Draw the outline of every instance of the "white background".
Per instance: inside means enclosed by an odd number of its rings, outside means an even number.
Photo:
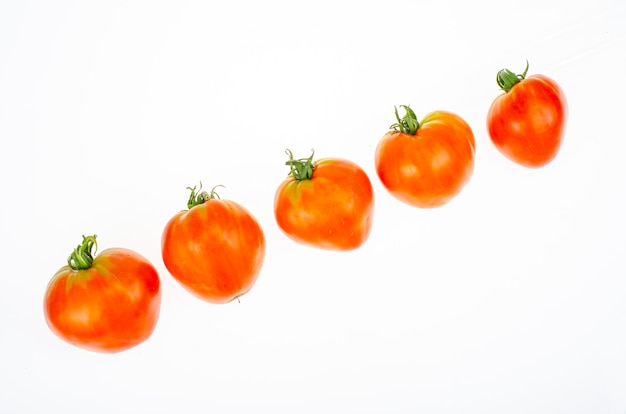
[[[626,413],[626,185],[625,142],[626,6],[623,1],[428,2],[387,0],[363,2],[199,1],[6,1],[0,1],[0,156],[2,271],[0,290],[0,412],[131,413],[556,413]],[[112,355],[89,353],[62,342],[46,327],[41,306],[46,285],[84,234],[98,234],[99,248],[126,247],[145,255],[159,269],[163,290],[161,317],[152,338],[132,350]],[[253,290],[238,303],[211,306],[189,295],[167,273],[160,255],[160,235],[169,217],[186,207],[187,189],[202,180],[206,188],[222,183],[221,197],[241,202],[259,219],[268,240],[265,264]],[[285,148],[304,158],[314,147],[317,157],[347,157],[362,166],[372,179],[377,204],[371,237],[362,248],[349,253],[328,252],[297,245],[282,235],[273,218],[274,191],[287,174]],[[373,166],[374,149],[394,119],[393,106],[409,103],[420,118],[437,108],[456,112],[472,126],[477,145],[475,174],[461,194],[446,206],[432,210],[415,209],[393,199],[380,184]],[[527,58],[530,72],[554,77],[566,93],[570,110],[565,142],[556,160],[538,171],[519,167],[498,154],[487,136],[485,119],[490,102],[500,93],[494,79],[499,68],[522,72]]]

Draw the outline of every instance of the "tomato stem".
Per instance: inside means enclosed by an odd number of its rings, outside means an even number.
[[[94,259],[94,255],[97,250],[97,246],[96,235],[86,237],[84,234],[82,244],[76,247],[68,258],[68,264],[71,269],[76,270],[82,270],[90,268]]]
[[[529,68],[529,64],[527,59],[526,64],[526,68],[522,74],[516,74],[508,69],[503,69],[498,72],[497,77],[497,82],[500,88],[506,92],[509,92],[514,85],[525,79]]]
[[[290,171],[289,175],[299,181],[312,179],[314,168],[313,162],[314,150],[312,149],[312,153],[310,157],[298,159],[294,159],[291,151],[287,148],[286,153],[289,157],[289,160],[284,163],[290,167]]]
[[[405,111],[404,117],[400,118],[397,107],[394,106],[395,116],[398,122],[390,126],[390,130],[391,129],[402,132],[402,133],[411,135],[415,135],[420,126],[420,125],[414,112],[409,106],[405,105],[400,105]]]
[[[187,189],[191,191],[187,204],[188,210],[207,201],[213,199],[221,199],[215,190],[218,187],[225,187],[222,185],[218,185],[212,188],[211,192],[202,191],[202,182],[200,182],[200,187],[196,190],[196,185],[192,188],[187,186]]]

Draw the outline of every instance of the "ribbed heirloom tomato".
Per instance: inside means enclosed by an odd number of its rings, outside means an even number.
[[[233,201],[220,199],[214,189],[209,193],[193,187],[188,202],[188,210],[181,211],[172,217],[166,225],[162,235],[162,255],[165,266],[174,278],[189,292],[199,298],[208,302],[219,304],[227,303],[244,295],[253,287],[261,270],[264,259],[266,246],[264,234],[260,225],[250,212],[241,205]]]
[[[487,117],[487,125],[490,137],[496,148],[509,159],[523,166],[530,168],[536,168],[541,167],[551,162],[559,152],[564,137],[568,110],[565,96],[559,85],[553,80],[543,75],[534,75],[527,77],[528,62],[525,71],[518,76],[506,68],[497,73],[497,83],[504,92],[496,98],[490,107]]]
[[[409,205],[422,208],[438,207],[447,203],[461,191],[471,178],[474,169],[475,143],[472,131],[468,124],[459,116],[450,112],[442,111],[431,112],[419,123],[412,109],[403,105],[406,112],[404,117],[400,118],[396,107],[395,115],[398,122],[391,126],[392,130],[385,134],[378,144],[375,154],[375,164],[377,173],[383,185],[394,197]]]
[[[374,202],[372,185],[366,173],[356,164],[348,160],[337,158],[326,158],[313,161],[314,152],[308,159],[294,159],[291,151],[287,150],[290,159],[285,164],[291,167],[289,175],[279,186],[275,194],[274,207],[275,218],[280,229],[291,239],[301,244],[329,250],[345,251],[357,249],[366,241],[370,233],[373,217]]]
[[[94,257],[96,244],[96,235],[83,237],[83,242],[73,251],[68,260],[68,265],[61,268],[50,281],[47,287],[44,299],[44,313],[47,324],[56,335],[67,342],[81,348],[96,352],[111,353],[127,350],[147,340],[153,332],[160,314],[161,296],[160,279],[154,266],[144,257],[133,251],[121,248],[106,249]]]

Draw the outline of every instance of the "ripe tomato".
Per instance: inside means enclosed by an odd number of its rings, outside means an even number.
[[[361,246],[368,238],[372,225],[374,202],[372,185],[367,175],[358,165],[345,159],[329,158],[313,161],[313,152],[308,159],[294,160],[291,151],[287,150],[289,159],[286,163],[291,169],[288,177],[279,186],[275,194],[274,208],[275,218],[280,229],[291,239],[302,244],[329,250],[352,250]]]
[[[184,288],[197,297],[208,302],[219,304],[226,303],[238,298],[248,292],[256,282],[264,260],[266,244],[264,234],[260,225],[248,210],[234,201],[220,199],[213,188],[210,194],[204,191],[196,193],[196,187],[190,189],[191,193],[188,203],[189,210],[184,210],[171,217],[162,234],[162,256],[166,267],[171,274]]]
[[[119,352],[133,347],[147,340],[151,335],[156,325],[160,313],[161,297],[160,280],[156,270],[150,262],[136,252],[121,248],[106,249],[95,257],[96,236],[83,237],[83,243],[75,249],[68,260],[68,265],[63,267],[54,275],[47,287],[44,299],[44,313],[47,324],[56,335],[71,344],[92,351],[107,353]]]
[[[559,86],[554,80],[542,75],[533,75],[526,78],[528,63],[523,74],[517,75],[506,69],[501,70],[497,76],[497,81],[504,93],[497,97],[490,107],[487,118],[487,125],[490,137],[496,148],[509,159],[525,167],[534,168],[542,167],[552,161],[556,156],[562,144],[564,136],[568,109],[564,94]]]
[[[406,112],[405,116],[401,119],[396,108],[395,113],[398,123],[391,126],[391,131],[384,135],[377,147],[375,154],[375,164],[377,173],[382,183],[391,194],[403,202],[416,207],[425,208],[437,207],[447,203],[460,192],[470,179],[474,170],[475,143],[472,131],[468,124],[459,116],[450,112],[438,111],[430,113],[419,123],[413,111],[407,106],[402,105]]]

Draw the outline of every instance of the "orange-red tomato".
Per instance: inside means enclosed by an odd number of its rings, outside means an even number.
[[[487,117],[487,125],[490,137],[496,148],[509,159],[525,167],[534,168],[541,167],[551,162],[559,152],[564,137],[568,110],[565,96],[559,85],[554,80],[542,75],[534,75],[527,77],[528,64],[523,74],[517,75],[505,68],[498,73],[497,80],[504,93],[498,96],[491,105]]]
[[[146,259],[134,251],[121,248],[106,249],[95,257],[93,252],[96,236],[85,237],[81,246],[77,247],[68,260],[68,265],[61,268],[50,281],[47,287],[44,299],[44,313],[47,324],[54,333],[65,341],[78,347],[97,352],[112,353],[127,350],[147,340],[151,335],[156,325],[160,313],[161,297],[160,279],[154,266]]]
[[[266,247],[264,234],[260,225],[250,212],[240,204],[230,200],[220,200],[214,190],[210,193],[204,192],[197,194],[194,186],[188,204],[189,210],[182,211],[173,216],[166,225],[162,235],[162,255],[165,266],[171,274],[184,288],[197,297],[208,302],[219,304],[227,303],[247,293],[256,282],[264,261]]]
[[[292,167],[290,174],[279,186],[275,194],[274,207],[275,218],[280,229],[291,239],[301,244],[329,250],[353,250],[361,246],[367,239],[370,233],[373,217],[374,202],[372,185],[366,173],[356,164],[348,160],[336,158],[326,158],[313,161],[313,154],[307,159],[294,160],[290,151],[286,151],[291,159],[286,164]]]
[[[396,116],[398,123],[392,125],[392,130],[383,136],[377,147],[375,154],[375,164],[377,173],[384,187],[395,197],[405,203],[422,208],[438,207],[447,203],[461,191],[473,175],[475,152],[475,143],[472,131],[468,124],[458,115],[444,111],[431,112],[419,123],[413,111],[407,106],[402,106],[406,111],[406,115],[401,119],[396,108]]]

